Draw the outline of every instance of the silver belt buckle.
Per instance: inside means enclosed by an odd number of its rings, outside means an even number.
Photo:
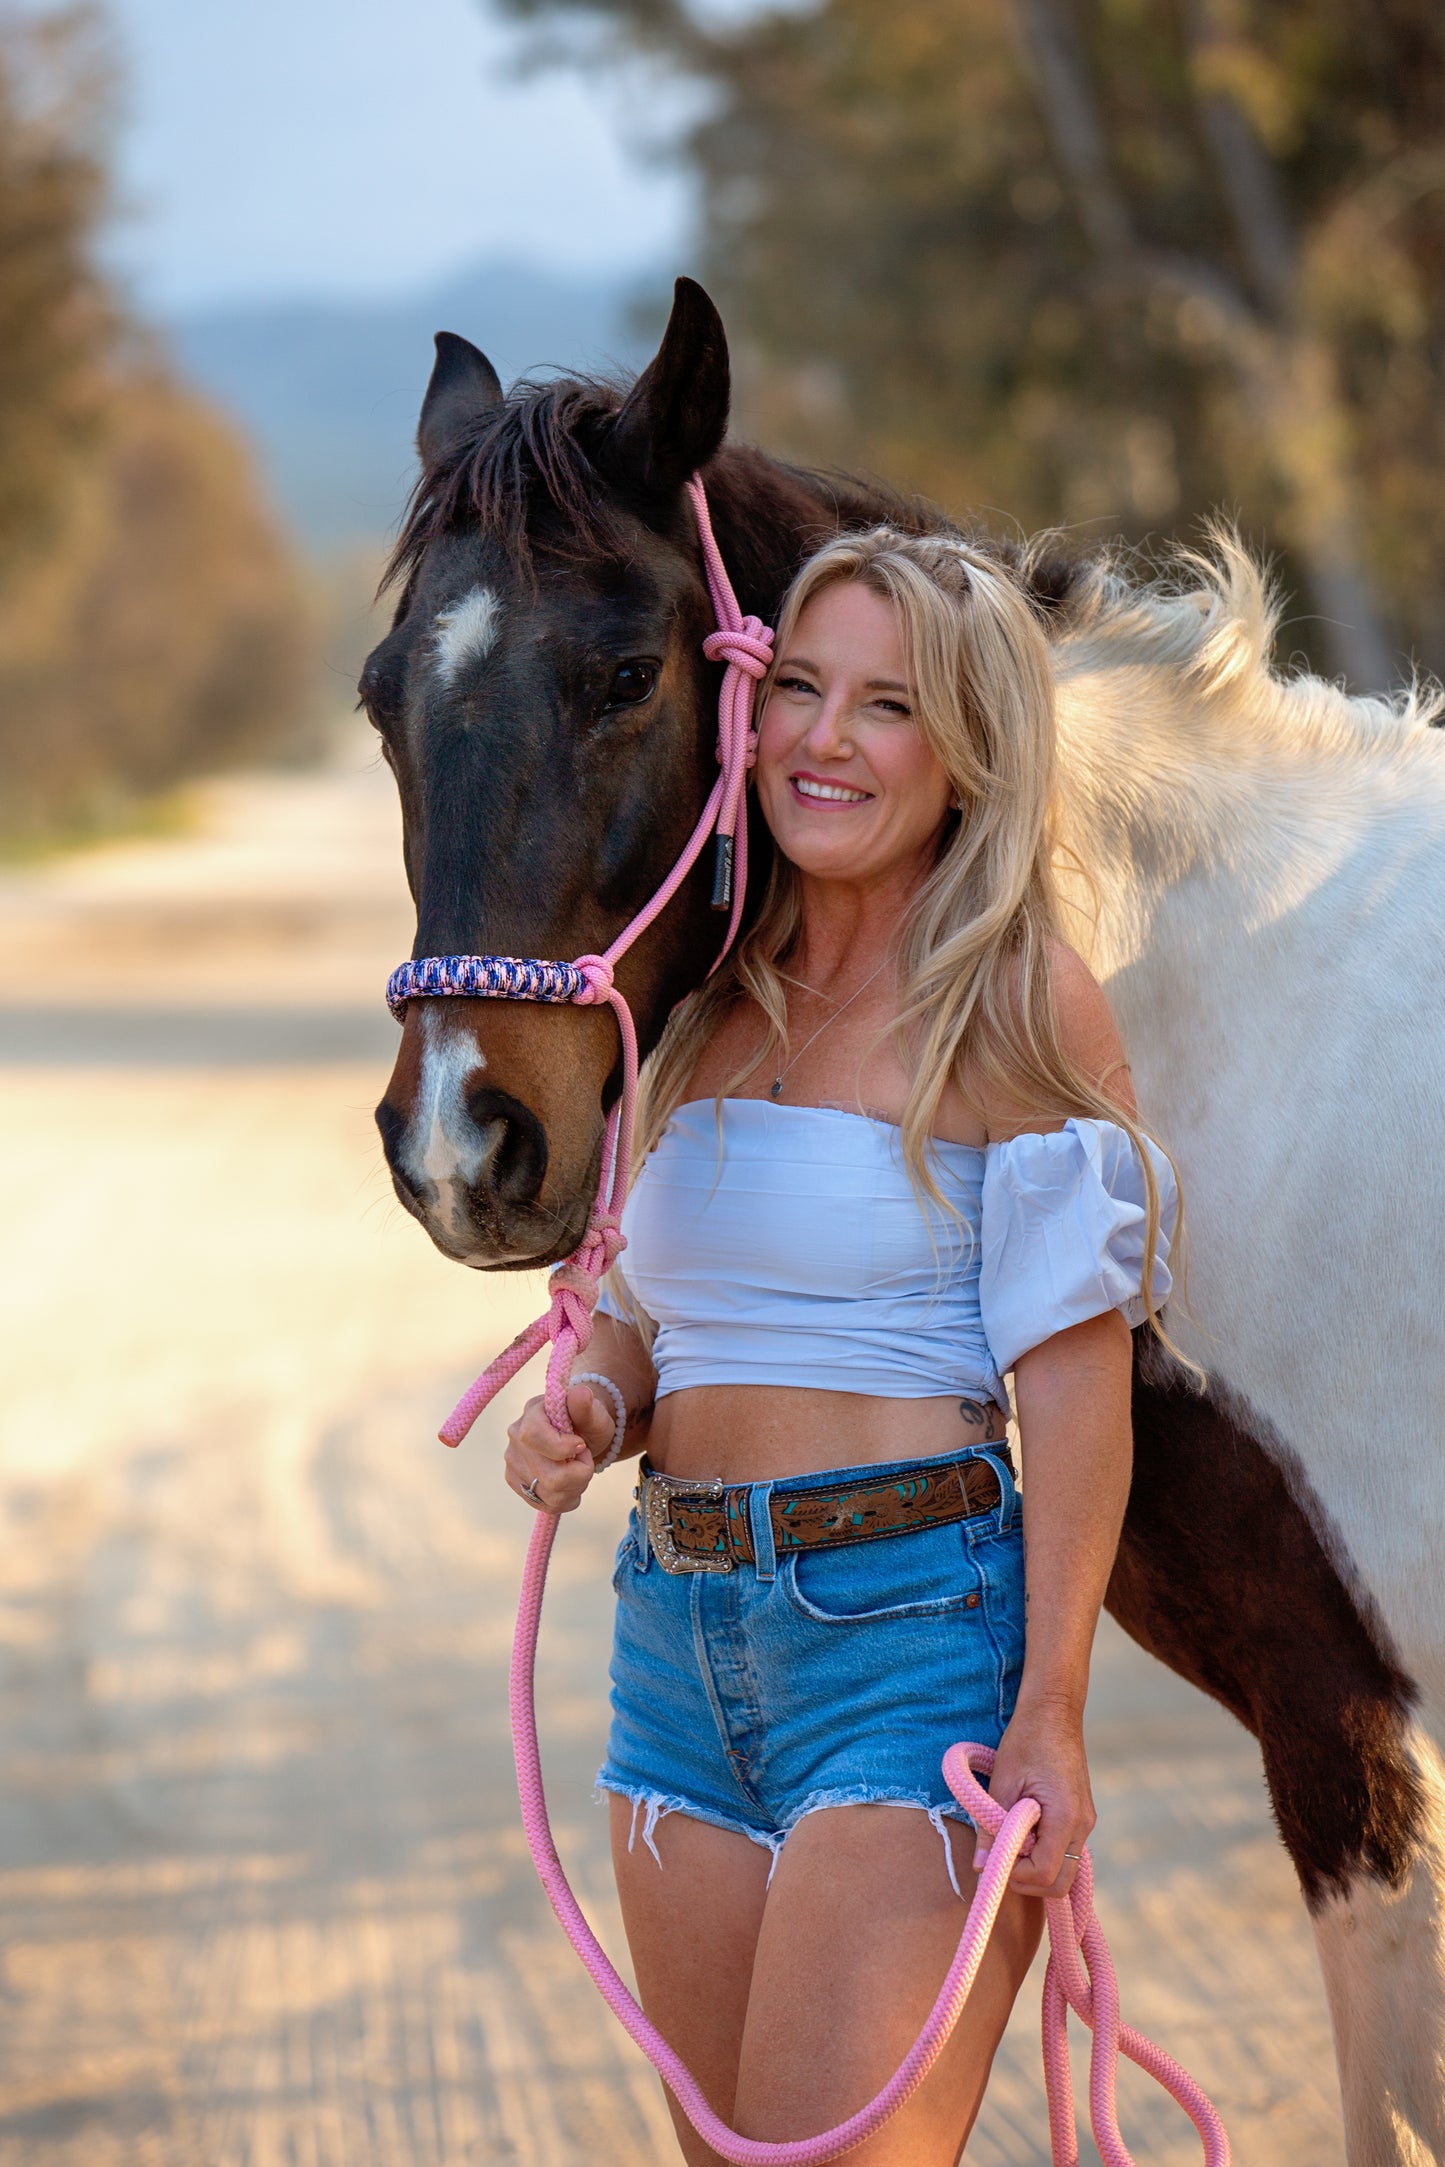
[[[675,1545],[668,1511],[669,1499],[680,1495],[712,1501],[722,1500],[725,1487],[721,1477],[707,1483],[648,1470],[641,1480],[642,1517],[649,1549],[660,1566],[668,1573],[729,1572],[734,1569],[734,1560],[724,1553],[706,1554],[683,1553]]]

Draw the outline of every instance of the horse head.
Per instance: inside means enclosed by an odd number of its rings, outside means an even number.
[[[723,326],[703,290],[682,279],[659,351],[630,391],[574,379],[503,389],[488,360],[468,341],[443,332],[418,427],[422,473],[392,566],[403,587],[393,626],[363,668],[359,689],[401,793],[407,875],[418,912],[414,956],[482,952],[565,961],[606,948],[665,878],[699,816],[713,779],[717,672],[701,651],[713,621],[685,480],[717,454],[726,429],[730,370]],[[576,1246],[596,1186],[605,1114],[620,1085],[620,1050],[612,1011],[442,997],[408,1004],[396,1065],[376,1115],[397,1195],[447,1255],[484,1269],[550,1264]],[[672,1006],[708,969],[726,923],[710,911],[706,865],[619,963],[617,978],[648,1050]]]

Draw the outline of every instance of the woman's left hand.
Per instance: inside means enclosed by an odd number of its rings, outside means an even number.
[[[1027,1704],[1021,1700],[1001,1741],[988,1787],[991,1797],[1006,1810],[1026,1795],[1037,1800],[1044,1811],[1035,1831],[1032,1852],[1020,1858],[1008,1882],[1011,1889],[1044,1900],[1066,1895],[1077,1870],[1077,1858],[1096,1822],[1079,1712],[1055,1703]],[[973,1865],[979,1871],[990,1850],[989,1837],[979,1831]]]

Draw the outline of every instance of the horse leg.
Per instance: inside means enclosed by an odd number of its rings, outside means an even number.
[[[1135,1474],[1107,1608],[1141,1646],[1230,1709],[1259,1740],[1273,1809],[1313,1922],[1333,2021],[1350,2167],[1445,2167],[1445,1776],[1436,1747],[1414,1713],[1415,1690],[1393,1659],[1293,1455],[1251,1424],[1248,1411],[1153,1378],[1153,1352],[1143,1345],[1134,1383]]]

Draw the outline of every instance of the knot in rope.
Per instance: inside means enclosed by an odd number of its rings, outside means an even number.
[[[551,1301],[547,1333],[555,1345],[565,1327],[575,1342],[574,1352],[582,1353],[590,1342],[593,1330],[592,1314],[598,1295],[597,1278],[574,1257],[554,1269],[549,1278]]]
[[[592,1314],[598,1298],[600,1281],[626,1245],[615,1210],[594,1208],[584,1238],[572,1255],[554,1268],[549,1277],[550,1298],[549,1335],[555,1343],[564,1325],[575,1339],[575,1352],[582,1353],[590,1342],[593,1331]]]
[[[622,1231],[618,1212],[598,1204],[594,1206],[583,1242],[576,1255],[585,1259],[585,1265],[600,1281],[628,1244]],[[593,1262],[595,1252],[600,1252],[600,1261]]]
[[[583,988],[573,995],[574,1005],[597,1005],[607,1001],[614,985],[614,971],[612,965],[604,955],[587,954],[575,959],[572,969],[580,973],[585,982]]]
[[[774,633],[757,615],[748,614],[737,629],[721,628],[705,636],[702,644],[705,657],[711,661],[724,661],[755,680],[762,680],[771,664]]]

